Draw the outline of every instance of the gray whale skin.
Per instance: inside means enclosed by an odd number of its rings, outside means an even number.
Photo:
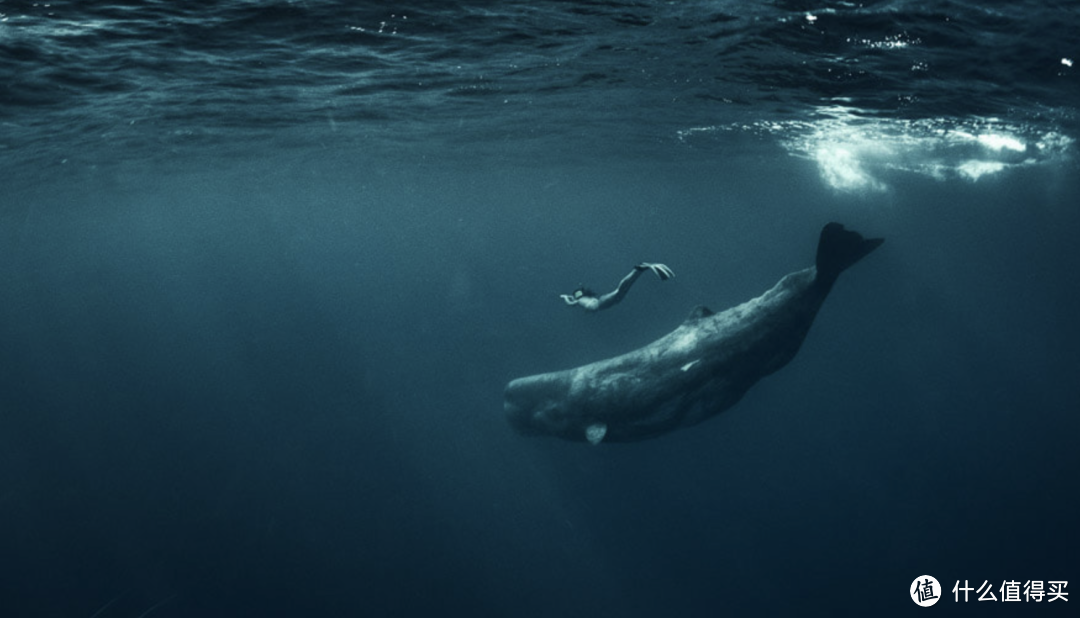
[[[837,223],[828,223],[821,232],[815,265],[788,275],[761,296],[717,314],[700,305],[675,331],[633,352],[571,369],[511,380],[505,390],[504,409],[510,424],[521,434],[548,435],[573,441],[616,442],[642,440],[699,423],[733,406],[760,379],[780,369],[795,356],[839,273],[881,245],[884,239],[867,239]]]

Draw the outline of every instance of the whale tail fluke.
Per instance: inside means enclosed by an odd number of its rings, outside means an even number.
[[[816,259],[817,276],[819,281],[830,286],[843,271],[860,260],[878,247],[884,242],[884,238],[875,238],[867,239],[857,232],[845,230],[843,225],[831,221],[823,228],[820,236]]]

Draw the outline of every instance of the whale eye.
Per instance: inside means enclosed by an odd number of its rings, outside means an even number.
[[[585,431],[586,438],[590,444],[595,445],[599,444],[605,436],[607,431],[607,426],[603,423],[595,423],[587,427]]]

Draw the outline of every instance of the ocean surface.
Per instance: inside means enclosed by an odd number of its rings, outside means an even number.
[[[0,5],[0,617],[138,618],[256,616],[548,616],[939,615],[1061,616],[1080,600],[1004,602],[1004,582],[1065,581],[1079,590],[1080,349],[1080,4],[1073,2],[878,1],[368,2],[266,0],[87,2],[1,0]],[[635,349],[672,330],[699,303],[719,311],[761,294],[784,275],[812,264],[819,229],[830,220],[887,242],[840,278],[794,362],[758,383],[737,406],[708,422],[649,441],[599,446],[517,435],[503,418],[502,389],[513,378],[580,365]],[[607,289],[640,261],[664,262],[677,273],[671,282],[642,276],[621,306],[591,316],[558,300],[580,283]],[[937,609],[918,609],[910,599],[912,580],[924,574],[943,584]],[[955,600],[952,586],[991,587],[998,601]]]

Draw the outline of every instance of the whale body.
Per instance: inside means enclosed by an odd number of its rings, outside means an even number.
[[[700,305],[671,333],[635,351],[572,369],[519,378],[510,382],[505,389],[504,408],[510,425],[524,435],[545,435],[589,443],[634,441],[654,437],[704,421],[735,405],[755,382],[785,366],[797,353],[824,301],[840,273],[881,245],[884,239],[867,239],[837,223],[828,223],[821,232],[815,265],[785,276],[763,295],[717,314]]]

